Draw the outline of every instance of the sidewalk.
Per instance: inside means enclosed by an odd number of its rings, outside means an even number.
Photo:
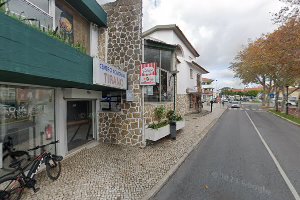
[[[93,199],[115,199],[119,200],[124,199],[140,199],[149,192],[188,151],[190,147],[195,145],[195,143],[205,136],[204,130],[210,124],[219,118],[225,109],[215,104],[213,112],[201,117],[199,114],[193,114],[186,117],[186,127],[177,136],[177,140],[174,141],[166,138],[143,149],[125,146],[109,145],[102,143],[92,148],[83,150],[71,157],[63,161],[61,177],[58,180],[53,182],[48,179],[43,172],[38,179],[38,186],[41,190],[35,194],[30,190],[24,195],[24,199],[33,199],[37,200],[44,199],[71,199],[84,199],[88,200]],[[209,109],[205,105],[204,109]]]

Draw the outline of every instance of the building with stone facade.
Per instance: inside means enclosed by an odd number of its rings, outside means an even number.
[[[160,78],[156,86],[147,86],[155,88],[150,90],[154,92],[154,94],[149,95],[145,94],[145,109],[153,108],[153,102],[160,103],[172,108],[168,102],[173,102],[173,84],[170,82],[173,81],[171,74],[172,71],[177,71],[176,80],[176,112],[181,115],[184,115],[193,112],[198,111],[200,106],[201,88],[201,75],[209,72],[196,62],[196,58],[200,56],[196,49],[192,45],[178,26],[174,24],[169,25],[158,25],[148,30],[143,33],[144,45],[144,62],[157,62],[160,70],[159,74]],[[154,98],[156,90],[158,95],[161,95]],[[167,98],[163,98],[165,94]],[[150,119],[145,122],[148,123]]]
[[[194,61],[199,55],[177,26],[172,26],[169,31],[176,40],[170,41],[159,38],[155,39],[155,31],[145,37],[142,32],[142,0],[119,0],[102,5],[98,4],[96,0],[85,1],[57,0],[25,1],[20,0],[15,4],[7,4],[5,12],[0,12],[0,23],[1,27],[0,32],[1,51],[6,59],[0,59],[0,144],[4,143],[10,135],[13,139],[16,149],[27,149],[56,140],[60,141],[52,151],[64,156],[69,155],[90,143],[99,142],[136,146],[140,147],[145,145],[145,126],[154,121],[153,112],[157,106],[163,105],[169,110],[173,109],[173,94],[175,89],[177,112],[183,115],[194,110],[195,104],[193,97],[200,89],[201,74],[208,72]],[[159,88],[148,88],[140,86],[140,66],[146,59],[144,49],[150,46],[160,50],[158,55],[160,70],[158,79],[160,83]],[[10,10],[20,14],[20,18],[32,18],[32,16],[23,16],[19,8],[27,9],[36,16],[41,16],[38,23],[40,30],[30,27],[32,22],[25,24],[8,16]],[[169,76],[172,70],[179,70],[176,88],[172,87],[175,79]],[[0,167],[6,164],[0,162]],[[183,81],[188,77],[189,81]]]

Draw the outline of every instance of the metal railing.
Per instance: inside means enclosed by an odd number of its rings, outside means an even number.
[[[38,7],[34,4],[27,0],[11,0],[6,3],[5,7],[6,13],[7,14],[16,18],[25,23],[38,28],[44,31],[48,31],[52,30],[53,26],[53,17],[51,16],[46,12]]]

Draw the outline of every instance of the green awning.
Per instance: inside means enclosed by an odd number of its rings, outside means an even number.
[[[96,1],[97,0],[65,0],[80,13],[88,20],[102,27],[107,27],[107,14],[103,9]]]

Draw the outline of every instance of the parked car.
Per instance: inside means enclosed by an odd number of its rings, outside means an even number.
[[[292,100],[289,100],[287,104],[290,106],[297,106],[297,102]]]
[[[240,102],[238,101],[232,101],[231,104],[231,108],[240,108]]]

